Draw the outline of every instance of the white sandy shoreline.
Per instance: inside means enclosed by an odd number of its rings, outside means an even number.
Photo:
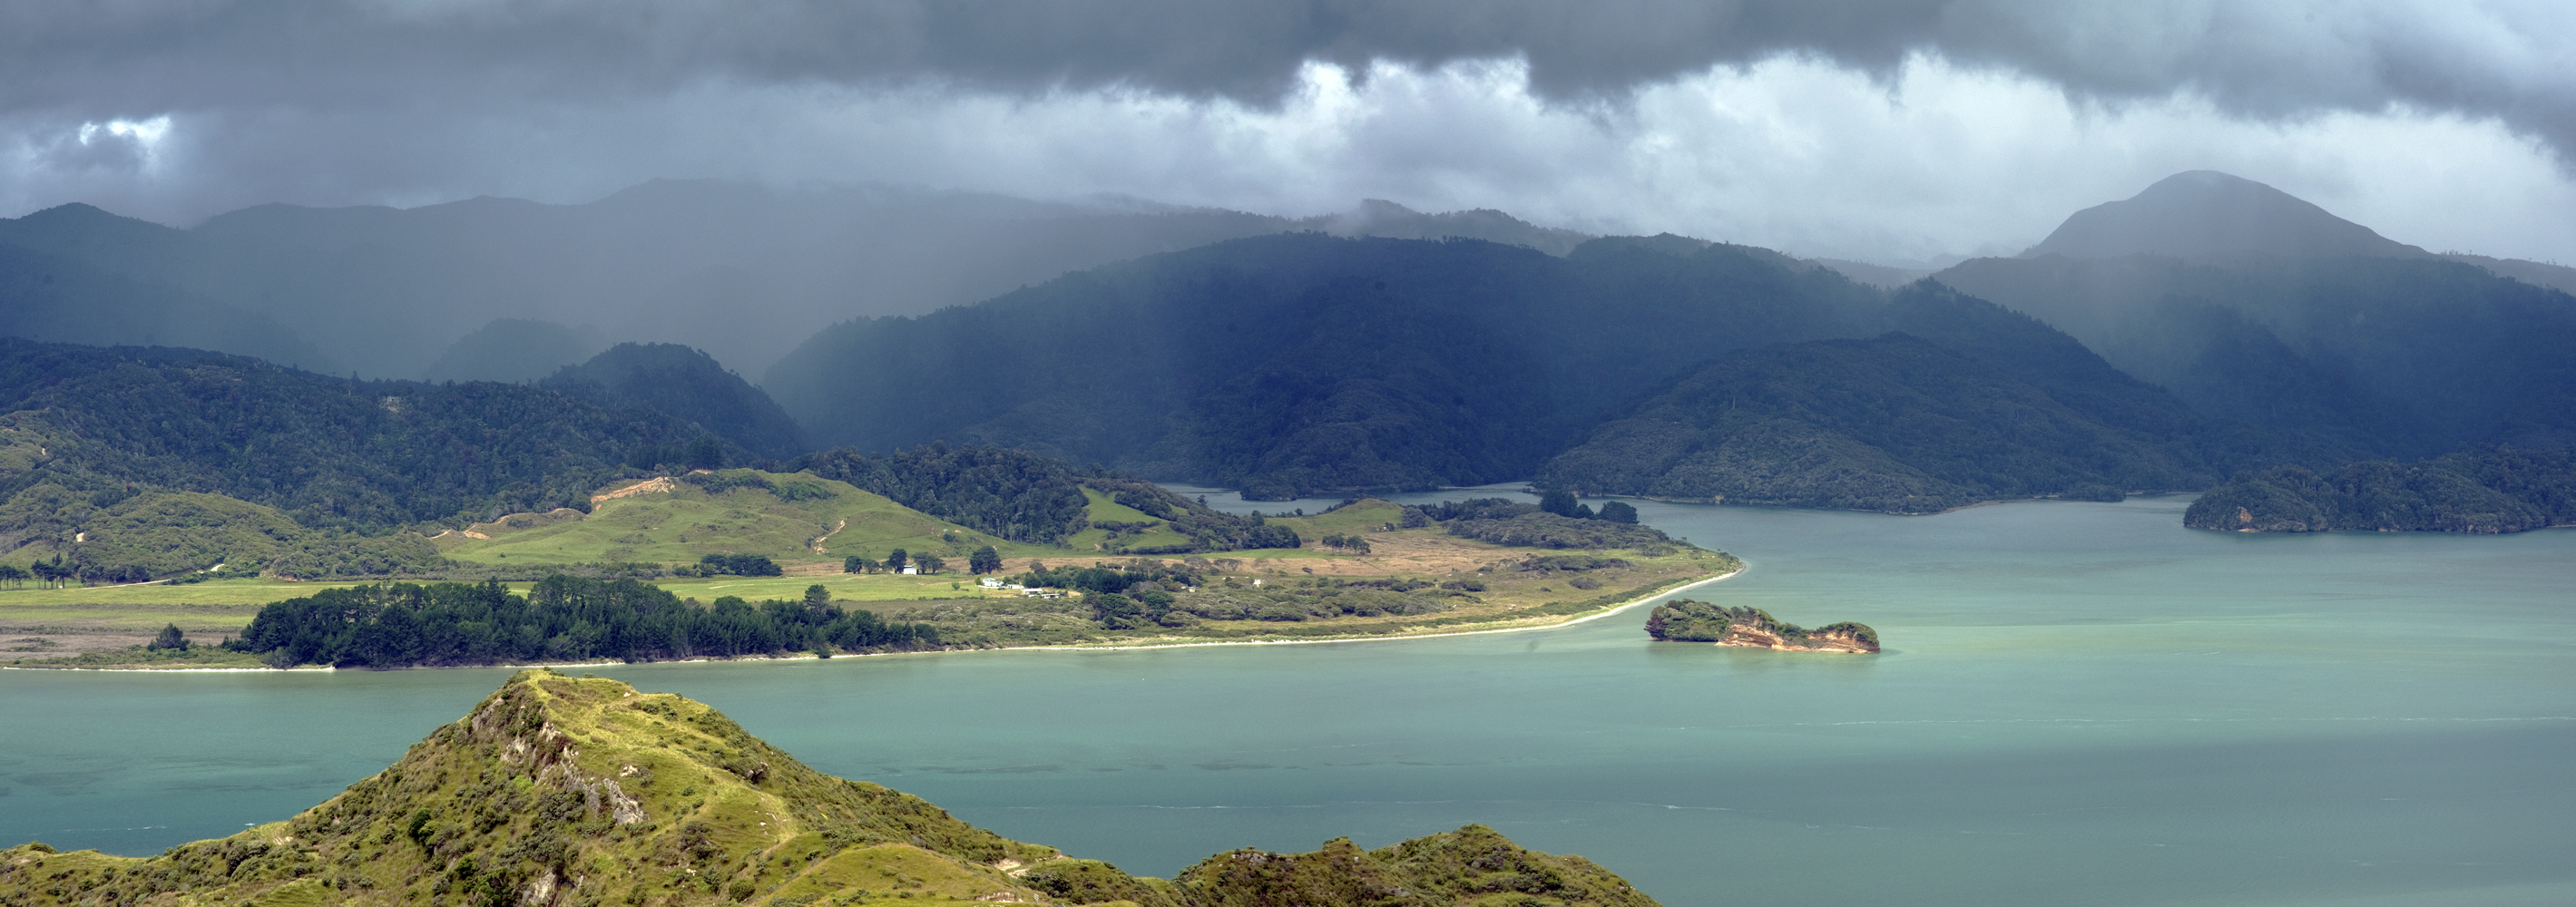
[[[886,657],[900,655],[957,655],[996,652],[1058,651],[1127,651],[1225,646],[1263,646],[1405,641],[1556,629],[1607,617],[1658,599],[1738,576],[1744,567],[1737,570],[1685,584],[1554,623],[1424,634],[1352,636],[1300,639],[1228,640],[1133,644],[1092,644],[1025,646],[934,651],[836,654],[834,658]],[[700,658],[650,662],[610,661],[544,664],[443,666],[424,669],[537,668],[600,668],[642,665],[711,664],[757,662],[801,662],[821,660],[808,656],[793,656],[784,658],[764,657],[721,659]],[[0,666],[0,670],[163,674],[280,673],[280,669],[231,667],[95,668]],[[284,669],[293,672],[332,672],[340,670],[326,665]],[[392,670],[424,670],[415,667]]]

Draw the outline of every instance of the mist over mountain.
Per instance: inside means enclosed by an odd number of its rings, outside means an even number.
[[[1486,209],[1426,214],[1389,201],[1365,198],[1353,211],[1305,218],[1296,222],[1296,227],[1347,237],[1369,236],[1414,239],[1470,238],[1510,245],[1524,245],[1560,257],[1597,236],[1567,229],[1540,227],[1496,210]]]
[[[1274,497],[1334,488],[1474,484],[1537,475],[1542,483],[1593,492],[1699,497],[1734,495],[1776,503],[1914,511],[2093,484],[2121,489],[2203,487],[2218,474],[2213,459],[2268,463],[2264,441],[2234,453],[2209,448],[2207,422],[2163,392],[2118,372],[2071,338],[2036,321],[1928,284],[1889,298],[1830,269],[1766,250],[1667,236],[1594,239],[1562,259],[1478,241],[1347,240],[1309,234],[1239,240],[1077,274],[985,303],[921,317],[861,320],[824,331],[773,370],[766,384],[828,443],[890,448],[934,439],[1025,447],[1165,478],[1219,483]],[[1695,451],[1725,446],[1738,430],[1756,422],[1734,479],[1684,478]],[[1786,449],[1820,443],[1843,452],[1803,462]]]
[[[1532,225],[1491,210],[1426,214],[1374,199],[1347,213],[1295,219],[1106,197],[1067,202],[886,186],[776,190],[735,182],[658,180],[579,206],[487,197],[414,208],[261,205],[217,216],[191,229],[176,229],[73,205],[0,222],[0,245],[16,249],[0,261],[0,286],[41,285],[44,275],[90,274],[76,297],[19,289],[0,299],[45,337],[106,343],[174,343],[335,370],[343,361],[368,373],[448,379],[531,380],[621,341],[684,343],[756,374],[816,329],[857,315],[917,314],[984,299],[1073,270],[1237,237],[1298,230],[1429,238],[1463,236],[1527,245],[1560,255],[1589,236]],[[543,324],[597,326],[598,334],[565,339]],[[96,318],[65,310],[85,308],[133,316]]]
[[[120,218],[86,205],[67,205],[14,220],[0,219],[0,331],[10,336],[82,344],[215,348],[326,372],[339,370],[341,361],[268,315],[204,296],[148,275],[91,265],[88,256],[109,259],[160,254],[151,232],[133,228],[142,222]],[[58,251],[42,251],[14,242],[22,235],[40,236]]]
[[[879,187],[782,191],[717,182],[653,182],[584,206],[485,199],[414,209],[257,206],[182,231],[73,206],[0,223],[0,262],[28,326],[93,312],[83,337],[256,346],[290,362],[341,360],[442,379],[528,380],[600,410],[654,412],[721,437],[750,456],[784,460],[823,446],[892,451],[936,440],[1007,447],[1274,497],[1337,489],[1475,484],[1526,478],[1592,491],[1911,510],[2078,488],[2197,488],[2236,470],[2440,454],[2472,443],[2564,444],[2576,427],[2576,297],[2510,275],[2559,276],[2553,265],[2425,254],[2259,183],[2208,171],[2173,175],[2131,198],[2078,211],[2025,257],[1967,260],[1918,285],[1919,271],[1670,236],[1593,238],[1485,210],[1428,214],[1376,199],[1343,213],[1295,220],[1108,197],[1066,203]],[[773,361],[757,388],[726,367]],[[676,456],[647,443],[634,458]]]
[[[2540,401],[2562,398],[2576,364],[2576,297],[2469,261],[2424,254],[2257,183],[2211,172],[2180,173],[2128,200],[2085,209],[2021,259],[1973,259],[1939,273],[1940,282],[2044,320],[2078,339],[2119,369],[2164,387],[2205,416],[2261,426],[2291,439],[2301,460],[2323,463],[2374,456],[2427,457],[2480,441],[2530,442],[2564,433],[2576,413],[2554,412]],[[2550,265],[2488,261],[2503,268],[2547,277]]]
[[[597,354],[606,346],[602,332],[593,324],[577,329],[553,322],[516,318],[499,318],[457,340],[423,372],[422,379],[432,381],[478,380],[511,382],[536,380]]]
[[[2422,249],[2386,239],[2370,229],[2335,216],[2314,205],[2266,185],[2217,171],[2188,171],[2161,180],[2129,199],[2107,203],[2075,212],[2047,238],[2022,254],[2025,259],[2053,255],[2081,258],[2106,258],[2137,254],[2180,256],[2259,254],[2303,256],[2340,255],[2424,256]]]
[[[1833,269],[1858,282],[1886,289],[1895,289],[1935,273],[1939,269],[1904,267],[1835,258],[1815,258],[1808,261]]]

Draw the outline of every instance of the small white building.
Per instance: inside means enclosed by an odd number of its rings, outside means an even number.
[[[918,566],[910,565],[906,565],[899,570],[902,575],[918,575],[921,571]]]
[[[1004,587],[1004,582],[998,577],[986,576],[979,579],[979,584],[982,588],[989,589],[1000,589]]]

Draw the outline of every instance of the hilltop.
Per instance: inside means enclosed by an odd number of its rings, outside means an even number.
[[[2058,255],[2075,258],[2106,258],[2137,254],[2184,256],[2244,254],[2429,257],[2423,249],[2386,239],[2368,227],[2337,217],[2313,204],[2265,184],[2220,172],[2203,170],[2175,174],[2153,184],[2130,199],[2109,202],[2076,212],[2040,243],[2020,255],[2024,258]]]
[[[59,852],[36,842],[0,851],[0,902],[14,905],[353,904],[453,903],[561,907],[610,903],[672,905],[759,903],[795,907],[929,901],[1187,907],[1280,904],[1425,907],[1509,902],[1540,907],[1652,907],[1654,901],[1588,859],[1530,852],[1477,825],[1369,851],[1340,838],[1307,855],[1238,850],[1217,854],[1167,880],[1143,877],[975,827],[925,801],[870,783],[827,776],[770,746],[704,704],[669,694],[646,694],[616,680],[521,671],[463,718],[435,730],[393,765],[295,817],[143,858]]]

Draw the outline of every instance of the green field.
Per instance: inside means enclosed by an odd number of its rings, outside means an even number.
[[[966,554],[988,543],[1007,557],[1043,556],[1059,549],[1016,544],[910,510],[883,497],[808,473],[772,474],[746,470],[728,470],[716,477],[727,480],[752,479],[770,486],[742,485],[714,490],[684,481],[657,480],[652,491],[598,502],[587,516],[571,510],[511,516],[467,530],[489,538],[448,535],[436,539],[446,557],[468,562],[503,564],[606,562],[695,563],[709,554],[763,554],[781,564],[838,564],[849,555],[881,560],[893,549],[937,554],[962,568]]]
[[[1400,525],[1403,509],[1400,505],[1369,498],[1327,513],[1304,517],[1271,517],[1269,522],[1291,528],[1310,544],[1322,536],[1335,534],[1354,535],[1379,532],[1383,527]]]
[[[1067,538],[1067,546],[1077,553],[1103,551],[1112,546],[1130,548],[1156,548],[1191,544],[1191,538],[1172,529],[1169,524],[1139,510],[1120,504],[1101,492],[1089,487],[1082,487],[1087,500],[1086,515],[1093,523],[1153,523],[1153,527],[1140,531],[1123,531],[1113,536],[1109,530],[1095,526]]]

